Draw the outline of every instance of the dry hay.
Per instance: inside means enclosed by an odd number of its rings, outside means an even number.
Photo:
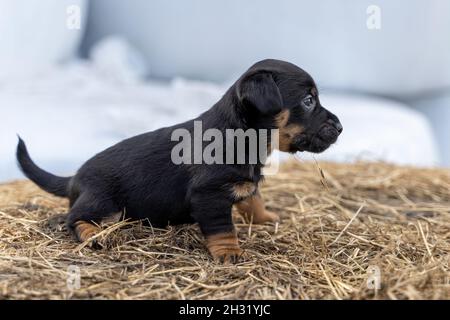
[[[223,266],[210,260],[197,226],[178,226],[163,230],[145,227],[140,223],[121,222],[108,227],[101,236],[108,249],[95,251],[74,242],[62,227],[58,214],[67,211],[67,202],[44,193],[29,182],[17,182],[0,186],[0,298],[15,299],[97,298],[116,299],[234,299],[371,299],[375,298],[400,299],[450,299],[449,253],[450,249],[450,175],[448,170],[426,170],[371,163],[358,163],[349,165],[305,163],[287,164],[278,175],[268,178],[262,189],[270,210],[279,212],[283,220],[278,226],[270,225],[261,226],[245,224],[239,217],[235,216],[240,241],[247,254],[247,260],[236,265]],[[71,291],[67,285],[70,265],[79,266],[81,273],[81,287]],[[380,270],[381,287],[378,291],[368,287],[367,282],[372,266]]]

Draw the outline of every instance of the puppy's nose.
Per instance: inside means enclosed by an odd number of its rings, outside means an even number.
[[[332,119],[328,119],[328,124],[332,125],[337,130],[339,134],[343,131],[343,127],[339,121],[335,121]]]

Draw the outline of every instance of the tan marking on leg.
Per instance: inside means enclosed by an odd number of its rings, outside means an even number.
[[[97,226],[89,222],[83,221],[77,221],[75,224],[75,233],[77,238],[80,242],[84,242],[92,237],[101,231],[101,229]],[[94,246],[92,247],[99,245],[95,239],[90,246]]]
[[[211,235],[206,237],[206,245],[214,260],[218,260],[225,263],[233,262],[237,262],[243,252],[239,247],[237,235],[235,231],[230,232]]]
[[[279,217],[276,213],[266,210],[265,207],[264,201],[258,191],[256,194],[234,205],[239,213],[243,216],[246,222],[251,222],[255,224],[262,224],[268,222],[279,222]]]
[[[242,199],[251,196],[256,191],[256,187],[255,183],[251,182],[242,182],[244,183],[240,183],[233,186],[233,190],[232,191],[235,198]]]

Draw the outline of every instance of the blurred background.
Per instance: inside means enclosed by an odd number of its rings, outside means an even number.
[[[103,149],[127,137],[192,118],[206,110],[220,98],[230,84],[256,61],[267,58],[283,59],[298,65],[310,73],[318,84],[322,104],[337,115],[343,124],[344,132],[336,145],[316,158],[335,161],[376,160],[425,167],[450,166],[450,0],[342,0],[279,0],[150,0],[0,0],[0,181],[23,177],[16,167],[14,155],[18,133],[23,137],[34,160],[42,167],[57,174],[71,174],[87,159]],[[302,154],[298,158],[312,160],[312,155]]]

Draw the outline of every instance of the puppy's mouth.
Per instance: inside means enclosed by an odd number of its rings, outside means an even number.
[[[309,134],[305,132],[297,136],[294,142],[291,147],[291,152],[306,151],[316,153],[320,153],[328,149],[330,145],[334,144],[336,142],[339,135],[340,134],[336,128],[330,125],[323,125],[317,132],[313,134]]]

